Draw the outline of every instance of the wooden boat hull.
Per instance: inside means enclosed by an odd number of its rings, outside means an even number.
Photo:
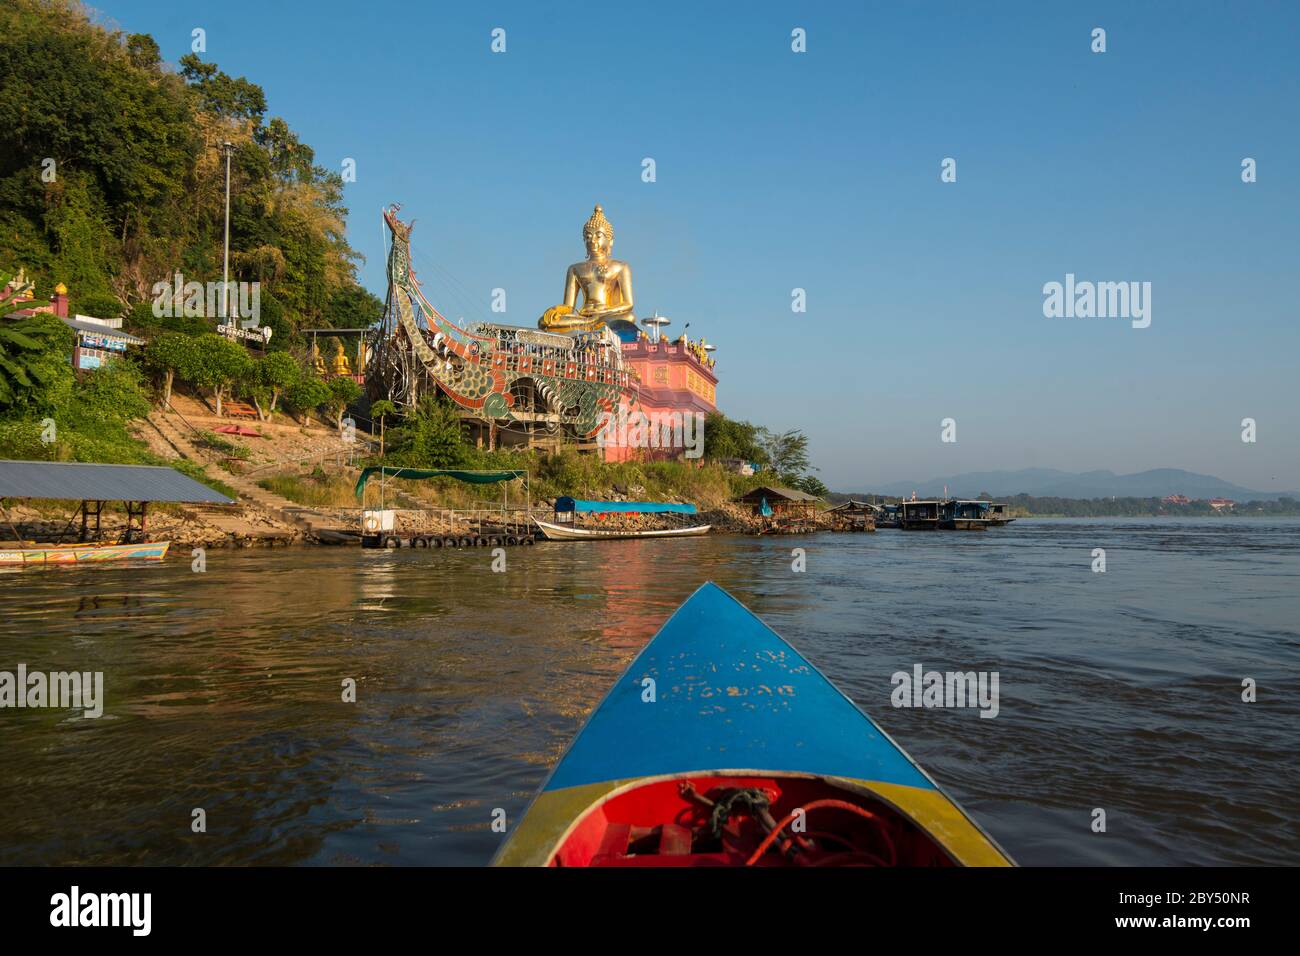
[[[553,541],[604,540],[646,538],[686,537],[708,534],[712,525],[701,525],[687,528],[625,531],[597,529],[577,528],[533,518],[535,523],[547,539]]]
[[[495,865],[542,866],[1013,865],[1008,856],[872,721],[797,652],[725,591],[710,583],[699,589],[670,619],[625,672],[572,743],[494,861]],[[804,830],[789,824],[802,813],[808,818]]]
[[[67,545],[33,546],[14,549],[0,549],[0,566],[25,565],[76,564],[123,560],[163,560],[171,542],[149,542],[145,543],[110,545]]]

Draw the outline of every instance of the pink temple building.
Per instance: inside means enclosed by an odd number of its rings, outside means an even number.
[[[657,342],[640,335],[637,340],[621,344],[623,364],[633,376],[637,404],[629,414],[644,413],[661,440],[648,448],[618,443],[606,444],[603,455],[607,461],[674,459],[687,450],[675,425],[689,416],[698,416],[684,427],[698,430],[702,417],[717,410],[717,376],[714,370],[714,361],[702,342],[689,340],[684,336],[673,342],[663,339]]]

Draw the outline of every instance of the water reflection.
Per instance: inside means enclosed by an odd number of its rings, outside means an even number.
[[[493,573],[491,550],[370,551],[342,549],[209,553],[207,573],[192,573],[187,559],[147,568],[107,566],[8,576],[0,596],[0,668],[104,670],[106,715],[97,722],[57,711],[0,711],[0,863],[482,863],[501,840],[488,828],[493,807],[515,819],[591,708],[667,616],[705,580],[715,580],[755,609],[886,727],[1024,863],[1296,862],[1299,656],[1294,611],[1300,560],[1300,522],[1026,522],[987,535],[867,535],[788,539],[721,538],[508,548],[506,573]],[[890,708],[890,673],[915,664],[1001,671],[1000,718],[980,721],[974,713]],[[1091,806],[1107,806],[1113,830],[1103,841],[1087,829]],[[1240,703],[1239,680],[1248,674],[1261,683],[1259,704]],[[1093,546],[1108,548],[1108,574],[1087,572]],[[807,573],[791,572],[792,547],[807,548]],[[189,830],[194,807],[207,811],[207,835]],[[357,703],[342,702],[342,681],[357,683]]]

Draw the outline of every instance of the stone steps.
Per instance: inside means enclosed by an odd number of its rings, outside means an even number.
[[[315,534],[313,516],[320,522],[334,523],[332,519],[261,487],[246,477],[229,473],[223,473],[220,480],[237,491],[240,497],[261,509],[272,512],[275,517],[298,528],[306,534]],[[209,464],[208,460],[169,415],[155,410],[149,414],[148,420],[163,438],[182,457],[202,465]],[[222,519],[217,513],[206,516],[206,520],[223,530],[237,519],[229,518]]]

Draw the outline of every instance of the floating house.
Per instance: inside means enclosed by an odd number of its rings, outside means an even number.
[[[810,517],[822,499],[799,490],[774,486],[760,486],[743,495],[738,501],[752,509],[754,513],[763,516]]]
[[[829,509],[828,513],[833,516],[837,527],[842,530],[865,531],[874,531],[876,527],[876,519],[881,510],[878,506],[865,502],[849,500]]]
[[[899,510],[899,526],[906,530],[938,530],[941,510],[944,503],[936,500],[913,500],[901,502]]]
[[[983,530],[991,525],[1005,525],[1014,519],[1007,516],[1005,505],[981,499],[946,499],[942,500],[904,501],[897,506],[897,526],[907,530]]]

